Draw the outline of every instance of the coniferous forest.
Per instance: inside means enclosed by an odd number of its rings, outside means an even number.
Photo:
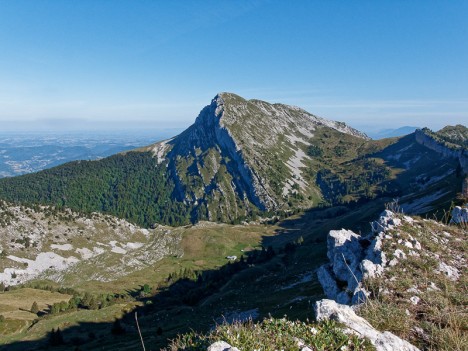
[[[81,161],[71,162],[55,168],[32,174],[11,178],[0,179],[0,193],[2,198],[14,202],[26,204],[40,203],[53,205],[59,208],[69,208],[83,213],[98,212],[108,213],[146,227],[158,222],[166,223],[172,225],[182,225],[190,222],[192,208],[180,202],[174,200],[172,193],[174,189],[174,184],[166,175],[166,165],[158,165],[151,153],[130,152],[125,155],[119,154],[97,161]]]

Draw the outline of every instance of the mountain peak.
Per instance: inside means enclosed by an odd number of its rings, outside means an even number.
[[[391,151],[381,154],[390,160],[397,151],[401,153],[409,147],[422,147],[413,142],[415,137],[378,143],[369,142],[365,135],[341,122],[331,121],[314,115],[298,107],[252,99],[248,100],[230,92],[220,92],[201,111],[194,124],[175,137],[150,146],[87,165],[81,162],[77,168],[84,166],[87,172],[105,166],[113,169],[107,175],[120,174],[126,179],[121,182],[146,180],[134,186],[139,189],[146,183],[150,190],[141,192],[151,199],[138,198],[138,205],[150,206],[146,213],[138,218],[138,223],[184,223],[205,220],[225,222],[251,218],[266,211],[290,211],[294,209],[315,207],[321,204],[332,204],[356,201],[372,194],[381,182],[386,181],[391,174],[384,161],[380,163],[372,160],[376,153],[386,146]],[[108,196],[92,198],[93,204],[82,208],[79,192],[69,191],[61,173],[69,174],[68,167],[75,168],[74,164],[47,172],[55,176],[55,187],[62,189],[49,196],[56,196],[60,205],[73,207],[78,210],[113,209],[119,216],[131,216],[119,210],[123,200],[132,204],[133,198],[123,189],[101,183],[98,193],[107,192]],[[40,193],[22,178],[17,181],[28,200]],[[11,194],[12,199],[17,199],[19,191],[5,182],[0,182],[0,193]],[[410,165],[407,158],[404,163],[395,161],[400,168]],[[94,187],[94,182],[88,182],[89,187]],[[387,143],[397,143],[392,148]],[[122,168],[122,161],[128,168]]]
[[[304,172],[311,160],[306,151],[315,141],[316,136],[330,131],[334,138],[340,139],[342,133],[361,143],[368,139],[366,135],[348,126],[344,123],[327,120],[316,116],[298,107],[277,103],[272,104],[258,99],[247,100],[236,94],[228,92],[220,92],[202,109],[193,125],[173,139],[155,145],[153,151],[158,158],[158,163],[166,160],[173,179],[177,179],[176,190],[180,200],[198,204],[208,194],[223,203],[221,211],[241,211],[242,216],[249,212],[252,205],[262,210],[270,210],[285,207],[285,199],[294,193],[311,192],[308,177]],[[208,209],[209,219],[215,219],[211,214],[221,209]],[[198,189],[194,189],[191,183],[200,183]],[[310,201],[306,200],[303,205],[310,206]],[[311,193],[306,196],[313,199],[314,195]],[[190,169],[189,175],[182,174]],[[222,179],[225,184],[218,183]]]

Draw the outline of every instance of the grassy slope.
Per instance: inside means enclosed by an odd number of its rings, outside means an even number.
[[[210,223],[206,226],[200,225],[186,228],[182,227],[177,229],[183,237],[181,244],[184,252],[183,258],[169,257],[164,259],[148,268],[130,274],[111,282],[83,281],[78,275],[63,276],[63,281],[68,283],[79,291],[95,293],[116,293],[137,291],[143,285],[148,283],[153,287],[163,284],[169,274],[184,268],[190,268],[200,270],[213,269],[225,264],[227,255],[242,255],[241,250],[249,250],[260,245],[263,237],[274,234],[274,227],[260,226],[241,226],[219,225]],[[0,338],[3,343],[18,340],[30,340],[42,337],[53,328],[65,328],[91,321],[102,323],[113,321],[116,316],[123,314],[122,309],[129,309],[128,305],[119,305],[96,311],[81,310],[77,312],[67,312],[65,319],[72,322],[64,325],[64,319],[57,315],[45,320],[42,320],[25,334],[24,329],[35,318],[31,313],[25,312],[30,318],[25,322],[20,322],[22,329],[9,329],[9,336]],[[23,308],[30,308],[34,301],[30,300],[37,295],[40,308],[70,298],[58,293],[56,298],[40,299],[42,295],[49,296],[50,292],[30,289],[21,289],[11,292],[0,294],[0,307],[4,305],[1,298],[8,300],[17,295],[28,296],[28,298],[23,300]],[[10,327],[14,324],[13,320],[25,319],[17,314],[4,313]],[[103,327],[103,335],[109,333],[110,327]],[[89,327],[85,326],[84,330],[93,331]],[[74,332],[67,336],[73,337]],[[58,285],[47,282],[48,285]]]
[[[291,255],[285,259],[283,254],[266,263],[254,266],[237,274],[219,290],[195,306],[188,306],[180,303],[173,305],[157,306],[150,312],[140,311],[140,321],[145,339],[153,348],[167,346],[167,340],[192,328],[202,331],[209,329],[217,318],[228,315],[235,311],[257,310],[261,318],[270,315],[281,317],[286,314],[291,318],[303,320],[312,318],[311,303],[323,296],[321,288],[315,279],[313,272],[325,259],[325,238],[328,230],[354,223],[354,228],[363,227],[383,203],[366,204],[361,210],[350,211],[335,219],[336,209],[315,210],[289,219],[272,226],[261,225],[241,226],[222,225],[196,226],[188,228],[179,228],[183,233],[182,243],[185,253],[183,257],[178,259],[173,257],[164,259],[152,267],[109,283],[88,282],[76,285],[77,290],[89,290],[95,292],[106,292],[125,289],[130,291],[147,282],[153,287],[164,284],[164,279],[171,272],[177,271],[183,267],[204,270],[214,269],[226,263],[225,255],[237,255],[261,245],[272,245],[277,248],[302,236],[305,242]],[[45,320],[41,320],[30,332],[11,335],[3,341],[22,340],[36,338],[57,327],[64,328],[65,339],[69,341],[79,333],[87,340],[89,331],[94,331],[99,341],[92,341],[82,346],[83,350],[88,349],[92,350],[98,345],[110,350],[115,349],[117,342],[120,349],[133,349],[139,345],[130,313],[124,323],[129,332],[125,335],[109,339],[111,324],[111,320],[123,309],[132,309],[131,305],[112,306],[102,310],[71,312]],[[164,331],[162,336],[155,335],[155,330],[161,326]],[[73,321],[67,328],[63,321],[67,319]],[[93,319],[98,325],[87,324]],[[19,350],[26,344],[17,344]],[[197,321],[194,326],[194,315]]]
[[[0,293],[0,314],[5,317],[5,321],[0,323],[0,344],[4,344],[16,339],[9,337],[12,335],[18,336],[19,335],[26,336],[26,330],[37,317],[37,314],[30,312],[31,307],[34,302],[37,302],[40,311],[45,311],[51,304],[65,301],[67,302],[72,296],[54,292],[26,288]],[[41,333],[35,337],[39,338],[45,334]]]
[[[270,316],[280,318],[286,315],[293,320],[298,319],[303,321],[313,318],[311,305],[314,301],[323,297],[323,292],[314,275],[314,271],[325,259],[326,245],[325,238],[330,229],[344,228],[365,231],[368,221],[376,216],[384,206],[385,199],[379,199],[353,209],[341,207],[325,209],[316,209],[283,221],[274,226],[259,225],[247,226],[214,225],[179,228],[183,233],[182,245],[185,251],[183,258],[168,257],[152,267],[113,282],[105,283],[88,282],[76,285],[80,290],[107,291],[126,289],[130,291],[145,283],[163,288],[165,283],[164,279],[169,273],[185,268],[205,270],[213,269],[224,264],[226,255],[238,254],[261,245],[271,245],[277,248],[302,236],[305,242],[290,255],[279,255],[270,261],[237,273],[221,288],[195,306],[191,306],[180,303],[164,305],[155,305],[153,309],[139,308],[140,323],[145,341],[153,349],[168,346],[168,340],[193,328],[202,332],[212,327],[215,320],[220,321],[234,312],[255,311],[260,318]],[[112,306],[103,310],[71,312],[39,322],[30,332],[11,335],[2,342],[42,337],[53,328],[60,327],[65,329],[64,336],[68,342],[79,334],[87,341],[80,349],[93,350],[98,346],[104,350],[120,349],[131,350],[138,347],[138,339],[130,311],[134,309],[134,303],[126,305]],[[109,339],[112,319],[124,313],[124,324],[127,334]],[[9,345],[13,349],[22,350],[27,343]],[[87,334],[91,331],[98,337],[96,341],[90,340]],[[164,330],[160,337],[155,332],[159,326]],[[72,320],[71,325],[64,324],[66,320]]]
[[[395,197],[399,199],[399,202],[407,204],[405,211],[422,215],[434,215],[439,219],[444,216],[444,210],[449,209],[452,201],[460,191],[463,177],[456,172],[458,161],[454,159],[442,158],[436,153],[416,143],[413,133],[400,139],[383,150],[373,154],[376,157],[385,160],[386,165],[392,168],[394,179],[388,184],[388,188],[395,193]],[[411,205],[415,202],[424,197],[426,205],[414,210]],[[430,199],[431,196],[438,193],[443,195],[434,199]]]
[[[225,257],[229,255],[242,255],[241,250],[260,246],[263,237],[273,235],[275,231],[274,227],[260,225],[244,226],[236,226],[210,223],[206,226],[201,225],[195,226],[181,227],[173,229],[175,235],[182,235],[182,240],[180,244],[183,251],[182,257],[167,257],[147,268],[133,272],[125,276],[109,282],[83,281],[76,277],[64,277],[68,281],[73,282],[72,286],[78,290],[100,292],[109,292],[132,291],[147,283],[154,287],[163,283],[170,273],[186,268],[201,270],[212,269],[224,265],[227,261]]]
[[[419,219],[412,225],[408,223],[389,232],[395,240],[384,240],[383,251],[391,253],[398,249],[402,250],[408,256],[395,266],[386,268],[383,276],[369,280],[365,284],[372,293],[371,299],[359,312],[379,330],[388,330],[424,349],[433,350],[465,350],[468,343],[467,327],[468,323],[468,314],[466,308],[468,304],[468,278],[466,262],[467,247],[466,236],[468,232],[466,226],[444,226],[437,222]],[[460,275],[459,279],[452,279],[445,274],[438,271],[441,261],[457,269]],[[396,240],[400,240],[412,242],[415,238],[422,246],[417,256],[410,254],[410,249]],[[415,304],[409,300],[415,297],[421,299]],[[394,258],[390,253],[388,259]]]
[[[208,346],[215,342],[223,341],[227,342],[232,346],[244,351],[264,350],[269,351],[278,350],[299,351],[306,346],[312,350],[332,351],[339,350],[376,350],[368,341],[360,339],[356,336],[348,335],[343,332],[339,325],[332,322],[325,322],[312,324],[298,321],[290,321],[284,318],[280,319],[269,318],[259,323],[235,323],[231,325],[221,325],[206,334],[189,333],[181,336],[172,343],[168,349],[172,351],[181,350],[206,350]]]

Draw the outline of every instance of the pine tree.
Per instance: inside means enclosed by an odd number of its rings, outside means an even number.
[[[60,312],[60,307],[59,303],[55,303],[51,306],[50,311],[51,314],[56,314]]]
[[[86,292],[82,300],[81,301],[82,306],[86,308],[89,308],[90,303],[92,299],[92,295],[87,292]]]
[[[93,297],[92,297],[89,303],[88,308],[92,310],[97,310],[99,308],[99,304],[97,300]]]
[[[149,285],[148,284],[144,284],[144,286],[142,288],[143,293],[145,294],[149,294],[151,291],[151,289]]]
[[[31,312],[32,313],[37,314],[39,312],[39,308],[37,303],[35,300],[32,305],[30,310]]]

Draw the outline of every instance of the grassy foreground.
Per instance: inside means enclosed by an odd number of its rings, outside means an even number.
[[[174,340],[167,350],[173,351],[182,350],[206,350],[208,346],[215,342],[222,340],[243,351],[302,350],[305,346],[312,350],[357,350],[376,350],[367,340],[358,338],[357,336],[345,334],[339,326],[332,321],[311,324],[307,322],[291,321],[284,318],[280,319],[268,318],[259,323],[248,322],[244,323],[225,324],[218,326],[212,331],[206,334],[198,334],[194,332],[183,335]]]
[[[367,288],[371,293],[371,299],[360,309],[360,314],[379,330],[388,330],[425,350],[468,350],[468,280],[466,258],[468,245],[466,239],[468,232],[466,227],[451,225],[444,225],[438,222],[417,218],[413,224],[407,223],[389,232],[393,240],[383,240],[383,251],[391,254],[389,260],[394,258],[393,252],[400,250],[406,255],[406,259],[401,259],[396,266],[386,268],[382,276],[366,281]],[[404,243],[416,243],[420,243],[421,249],[417,250]]]

